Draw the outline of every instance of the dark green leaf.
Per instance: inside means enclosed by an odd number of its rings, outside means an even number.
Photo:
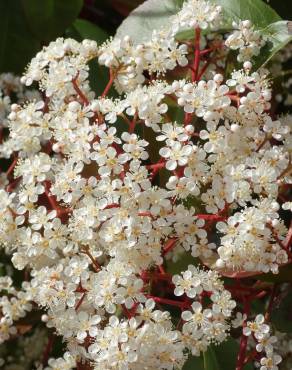
[[[80,41],[87,38],[88,39],[94,40],[98,43],[96,44],[101,44],[109,38],[109,36],[106,31],[102,30],[101,28],[94,24],[86,20],[82,19],[77,19],[73,24],[72,26],[75,31],[80,35]]]
[[[266,3],[262,0],[211,0],[211,2],[221,6],[223,10],[225,20],[224,27],[227,27],[231,25],[233,21],[246,20],[250,20],[256,28],[261,28],[265,27],[274,22],[280,21],[281,17]]]
[[[291,18],[292,10],[292,1],[280,0],[269,0],[269,5],[284,19],[286,19],[287,15]]]
[[[66,34],[67,37],[71,37],[79,41],[86,39],[96,40],[97,44],[101,44],[109,37],[106,32],[96,25],[88,21],[81,19],[77,19],[72,25],[71,27],[67,29]],[[89,77],[91,87],[96,94],[100,95],[104,89],[108,81],[108,69],[98,64],[97,61],[94,60],[89,63],[90,68],[90,72]]]
[[[0,13],[1,17],[0,26],[0,72],[9,72],[22,73],[24,68],[34,55],[41,47],[39,41],[32,35],[28,26],[25,21],[25,17],[22,6],[21,0],[15,0],[11,1],[0,1]]]
[[[204,362],[202,356],[198,357],[194,356],[190,356],[183,367],[183,369],[181,370],[204,370]]]
[[[235,370],[236,366],[236,362],[239,349],[239,345],[235,339],[229,338],[228,340],[217,346],[213,345],[209,346],[208,350],[203,354],[200,357],[190,356],[183,368],[183,370]],[[252,370],[254,369],[253,365],[250,363],[244,366],[243,370]]]
[[[266,37],[267,41],[266,45],[262,49],[260,55],[256,58],[256,62],[257,68],[267,63],[275,54],[289,43],[292,39],[292,34],[288,30],[288,21],[279,21],[274,23],[273,23],[268,26],[262,30],[262,34]]]
[[[217,360],[216,355],[212,347],[213,346],[209,346],[207,351],[203,353],[204,365],[204,369],[207,370],[220,370],[219,364]]]
[[[282,300],[279,306],[278,307],[274,307],[271,314],[271,320],[274,325],[275,325],[276,329],[282,332],[292,332],[292,295],[291,290]]]
[[[22,0],[22,4],[27,22],[32,32],[36,38],[43,42],[48,42],[63,34],[66,29],[77,17],[83,5],[83,0]]]
[[[236,362],[239,349],[239,345],[237,341],[234,339],[230,337],[230,338],[218,346],[214,346],[213,348],[216,355],[218,364],[219,364],[219,368],[217,369],[224,370],[234,370],[236,367]],[[244,370],[253,370],[253,368],[252,364],[247,364],[244,368]]]
[[[132,37],[134,41],[139,42],[149,39],[152,33],[153,29],[159,29],[169,23],[169,17],[177,13],[182,6],[183,0],[147,0],[133,11],[126,19],[119,28],[117,32],[117,37],[121,37],[128,35]],[[281,17],[267,4],[262,0],[210,0],[214,3],[222,7],[224,16],[224,21],[222,25],[223,29],[227,30],[231,28],[232,21],[236,21],[249,19],[258,28],[263,28],[274,22],[280,21]],[[187,30],[181,33],[179,39],[193,37],[193,31]]]
[[[270,273],[264,274],[260,274],[256,276],[257,279],[263,281],[275,283],[292,282],[292,265],[290,264],[287,265],[279,268],[279,273],[277,274]]]
[[[174,262],[171,260],[167,261],[166,265],[167,267],[167,272],[171,273],[172,274],[178,274],[182,272],[187,270],[189,265],[198,265],[199,261],[198,258],[192,257],[190,252],[184,252],[179,256],[178,260]]]
[[[121,37],[128,35],[132,37],[135,42],[141,42],[149,39],[154,29],[159,29],[165,25],[169,24],[169,17],[177,13],[180,9],[182,2],[181,0],[148,0],[139,6],[126,18],[117,31],[117,37]]]

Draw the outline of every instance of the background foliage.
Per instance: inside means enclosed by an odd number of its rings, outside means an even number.
[[[57,37],[64,36],[69,36],[78,40],[85,37],[92,38],[101,43],[109,35],[113,35],[120,24],[134,8],[141,4],[143,0],[23,0],[0,1],[0,72],[13,72],[21,74],[29,61],[42,47]],[[292,14],[292,1],[282,0],[271,0],[268,4],[285,20],[288,14]],[[230,3],[231,8],[235,8],[241,12],[249,12],[254,19],[254,0],[245,0],[241,2],[234,0],[220,0],[221,3]],[[157,23],[167,19],[169,15],[166,8],[166,14],[153,13],[151,23],[155,18]],[[153,1],[163,10],[165,0]],[[262,12],[262,9],[258,9],[258,15],[266,19],[266,14]],[[182,0],[174,0],[177,5]],[[141,18],[137,20],[141,22]]]
[[[130,12],[144,1],[142,0],[15,0],[5,1],[1,0],[0,5],[0,72],[12,72],[21,74],[28,63],[39,50],[57,37],[71,37],[79,41],[85,38],[93,39],[101,43],[114,33],[126,17],[127,19],[119,29],[118,34],[122,35],[129,32],[138,40],[151,32],[157,26],[167,22],[169,15],[176,11],[177,7],[183,0],[149,0],[141,7],[139,12],[127,18]],[[223,6],[228,15],[224,26],[228,29],[232,20],[243,19],[249,19],[267,35],[272,35],[271,42],[264,49],[257,61],[258,66],[266,63],[288,40],[286,22],[281,21],[292,15],[292,1],[282,0],[271,0],[269,4],[271,8],[262,0],[211,0]],[[210,348],[201,358],[191,358],[185,366],[184,370],[234,370],[238,345],[234,339],[230,339],[219,347]],[[292,297],[287,295],[282,301],[278,308],[272,314],[272,321],[275,327],[280,331],[292,332],[291,316]],[[291,265],[281,270],[279,275],[267,274],[256,278],[263,280],[263,284],[269,284],[281,282],[292,282],[292,276]],[[91,81],[97,93],[103,90],[107,77],[105,71],[93,61],[91,72]],[[251,366],[247,365],[245,370],[252,370]],[[193,38],[193,31],[188,36]],[[184,38],[188,37],[185,33]]]

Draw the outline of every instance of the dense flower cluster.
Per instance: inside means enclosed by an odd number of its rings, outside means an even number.
[[[30,275],[17,290],[9,276],[0,279],[1,291],[8,293],[0,299],[0,343],[19,333],[18,321],[36,306],[45,310],[42,321],[66,342],[67,350],[63,358],[49,359],[46,370],[71,369],[81,363],[90,364],[92,369],[119,370],[162,370],[181,369],[190,354],[199,355],[212,343],[221,343],[228,336],[236,304],[230,292],[224,285],[217,270],[226,274],[242,272],[278,272],[278,267],[292,260],[286,238],[287,228],[279,215],[281,203],[286,211],[292,205],[281,201],[281,192],[291,181],[291,117],[279,118],[271,113],[271,89],[267,70],[252,71],[251,57],[258,54],[263,41],[248,21],[241,22],[236,30],[215,48],[214,39],[200,34],[200,29],[215,28],[220,24],[221,8],[200,0],[189,0],[171,21],[169,27],[153,32],[152,39],[138,46],[128,37],[111,39],[101,46],[90,40],[57,39],[35,56],[21,80],[27,86],[38,83],[42,94],[24,92],[18,81],[4,76],[0,82],[3,117],[10,110],[8,119],[2,120],[10,135],[0,144],[0,154],[12,162],[6,173],[1,174],[0,203],[0,241],[16,268]],[[266,355],[260,359],[261,370],[276,369],[281,358],[272,351],[273,337],[260,316],[253,322],[242,320],[244,336],[252,333],[258,342],[256,349]],[[225,56],[229,49],[240,49],[238,60],[246,62],[226,79],[222,70],[222,62],[205,64],[199,45],[205,45],[208,52]],[[109,68],[110,80],[101,96],[97,98],[89,86],[89,62],[94,59]],[[164,267],[190,252],[193,265],[199,258],[206,268],[190,265],[187,270],[173,276]],[[193,57],[188,43],[178,42],[175,37],[176,32],[190,27],[195,27],[196,43]],[[184,79],[174,80],[164,75],[177,67],[192,71]],[[8,78],[12,87],[24,103],[12,104],[9,99]],[[111,99],[108,92],[113,84],[121,94],[119,98]],[[178,323],[166,309],[169,305],[175,307]],[[173,105],[180,114],[174,117],[171,112]]]
[[[250,61],[253,56],[259,55],[261,47],[265,44],[265,42],[259,31],[255,30],[250,20],[246,20],[244,21],[240,21],[238,25],[235,21],[233,24],[235,31],[230,35],[228,37],[225,43],[230,49],[235,50],[239,49],[239,53],[236,59],[240,62],[245,61]]]
[[[260,370],[278,369],[277,365],[281,362],[282,358],[274,350],[274,345],[277,341],[277,337],[271,336],[270,329],[269,325],[265,324],[265,320],[264,316],[260,314],[261,315],[257,315],[254,321],[247,321],[246,325],[243,329],[243,334],[248,337],[252,335],[256,342],[256,346],[255,348],[257,352],[262,354],[264,352],[266,356],[262,356],[259,363]]]

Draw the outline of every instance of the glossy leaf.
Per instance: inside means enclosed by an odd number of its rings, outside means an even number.
[[[217,346],[212,345],[208,347],[207,351],[199,357],[195,356],[190,356],[183,368],[183,370],[235,370],[236,366],[237,355],[239,350],[239,345],[235,339],[229,337],[229,339]],[[243,370],[253,370],[254,367],[249,363],[244,366]]]
[[[32,35],[28,25],[25,20],[24,12],[22,6],[21,0],[15,0],[11,1],[0,1],[0,13],[1,17],[0,26],[0,72],[9,72],[22,73],[24,68],[41,46],[37,38]]]
[[[169,24],[169,18],[180,10],[183,0],[148,0],[139,6],[126,18],[117,31],[116,36],[121,38],[127,35],[131,36],[134,41],[138,43],[146,40],[150,39],[152,33],[154,29],[160,29],[165,25]]]
[[[290,264],[286,265],[279,268],[279,273],[277,274],[270,273],[262,274],[256,276],[257,279],[262,281],[274,283],[292,282],[292,265]]]
[[[133,11],[126,19],[119,28],[117,32],[117,37],[122,37],[126,35],[130,35],[134,41],[139,42],[149,39],[152,33],[153,29],[159,29],[169,23],[169,17],[177,13],[180,9],[183,3],[183,0],[147,0]],[[262,0],[210,0],[215,4],[219,5],[223,8],[224,20],[222,27],[225,31],[231,28],[232,21],[236,21],[249,19],[258,28],[263,28],[274,22],[280,21],[281,17],[267,4]],[[193,31],[185,31],[184,38],[192,38]]]
[[[281,301],[280,305],[275,307],[271,314],[271,318],[272,322],[276,328],[278,330],[285,333],[289,332],[290,334],[292,331],[292,297],[291,290]]]
[[[292,14],[292,1],[278,0],[269,0],[269,4],[272,8],[276,10],[276,11],[281,17],[285,19],[287,16]]]
[[[67,27],[69,27],[79,14],[83,4],[83,0],[22,0],[22,4],[27,23],[29,26],[33,35],[42,42],[48,42],[63,34]]]
[[[202,356],[198,357],[196,356],[190,356],[184,365],[182,370],[205,370],[204,367],[204,362]]]
[[[214,346],[213,348],[217,358],[217,360],[219,367],[218,369],[223,370],[234,370],[236,367],[237,356],[239,351],[239,346],[238,342],[234,339],[230,337],[229,339],[222,343],[218,346]],[[243,370],[252,370],[255,368],[249,363],[244,366]]]
[[[72,25],[66,32],[66,37],[71,37],[79,41],[86,39],[96,40],[97,44],[102,44],[109,36],[106,32],[96,25],[86,20],[81,19],[77,19]],[[94,60],[89,63],[90,69],[90,73],[89,78],[91,87],[96,93],[96,94],[100,95],[104,89],[108,81],[108,69],[98,64],[97,61]]]
[[[87,38],[88,39],[94,40],[98,43],[96,44],[101,44],[109,38],[109,36],[106,31],[103,30],[99,27],[91,22],[88,21],[83,19],[76,19],[72,26],[73,28],[80,36],[83,39]]]
[[[280,21],[271,24],[261,31],[265,38],[266,37],[267,41],[266,45],[262,49],[260,55],[256,59],[256,64],[258,67],[264,65],[280,50],[284,47],[290,42],[292,41],[292,35],[291,30],[289,33],[288,25],[288,21]]]
[[[220,368],[214,350],[210,345],[205,353],[204,351],[203,357],[204,361],[204,370],[219,370]]]
[[[250,20],[254,24],[256,28],[261,28],[265,27],[270,24],[281,20],[281,18],[267,3],[262,0],[211,0],[211,2],[221,6],[223,10],[224,18],[224,23],[223,28],[227,27],[231,25],[233,21],[246,20]]]

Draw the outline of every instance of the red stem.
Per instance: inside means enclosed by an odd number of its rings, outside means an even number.
[[[52,350],[54,340],[54,336],[52,335],[50,335],[49,339],[48,337],[48,342],[46,346],[44,351],[43,356],[42,362],[43,366],[46,366],[48,362],[49,357]]]
[[[79,87],[77,83],[77,80],[78,76],[72,80],[72,83],[75,90],[77,94],[78,94],[84,105],[88,105],[89,103],[89,102],[87,98],[80,88]]]
[[[134,132],[138,116],[138,114],[136,111],[134,117],[132,121],[130,121],[129,128],[129,132],[130,134]]]
[[[107,95],[114,81],[115,77],[115,76],[112,70],[110,68],[109,75],[110,73],[110,78],[101,96],[103,98]]]
[[[199,27],[198,26],[195,30],[195,48],[194,59],[192,75],[192,81],[198,81],[198,76],[200,60],[200,41],[201,31]]]
[[[237,359],[236,368],[236,370],[243,370],[244,362],[246,357],[246,353],[247,347],[248,337],[243,334],[241,336],[240,343],[240,347]],[[249,302],[246,302],[244,306],[244,312],[247,316],[249,314],[250,310],[250,306]],[[243,327],[246,326],[246,320],[243,325]]]
[[[83,253],[87,255],[90,259],[92,263],[93,267],[95,271],[96,272],[100,271],[101,267],[100,266],[96,260],[91,254],[88,249],[83,249],[82,252]]]
[[[18,161],[18,157],[16,157],[11,164],[6,172],[6,176],[8,177],[13,171]]]
[[[270,297],[270,298],[267,310],[265,314],[265,321],[269,321],[270,319],[271,312],[273,307],[273,305],[275,301],[277,290],[277,285],[275,284],[274,283],[273,288]]]
[[[197,218],[211,221],[226,221],[227,217],[218,215],[219,214],[195,214],[195,218],[196,216]]]
[[[80,307],[81,306],[86,295],[86,292],[84,292],[80,299],[77,303],[75,307],[75,311],[77,311]]]
[[[159,171],[160,169],[165,167],[165,161],[162,157],[156,164],[148,165],[146,167],[148,170],[152,170],[152,173],[150,175],[150,180],[153,180],[156,175]]]
[[[174,248],[176,243],[178,240],[178,238],[172,238],[174,239],[169,239],[166,243],[163,249],[163,253],[161,254],[165,255]]]
[[[202,77],[206,71],[208,67],[211,63],[211,60],[210,60],[206,62],[205,63],[200,72],[199,73],[198,78],[197,76],[198,81],[201,80]]]
[[[152,298],[155,302],[172,306],[180,307],[181,308],[185,308],[190,306],[189,303],[180,301],[177,301],[169,299],[158,297],[150,295],[147,295],[147,298]]]
[[[289,229],[284,243],[285,245],[286,250],[290,250],[292,239],[292,221],[291,221]]]

